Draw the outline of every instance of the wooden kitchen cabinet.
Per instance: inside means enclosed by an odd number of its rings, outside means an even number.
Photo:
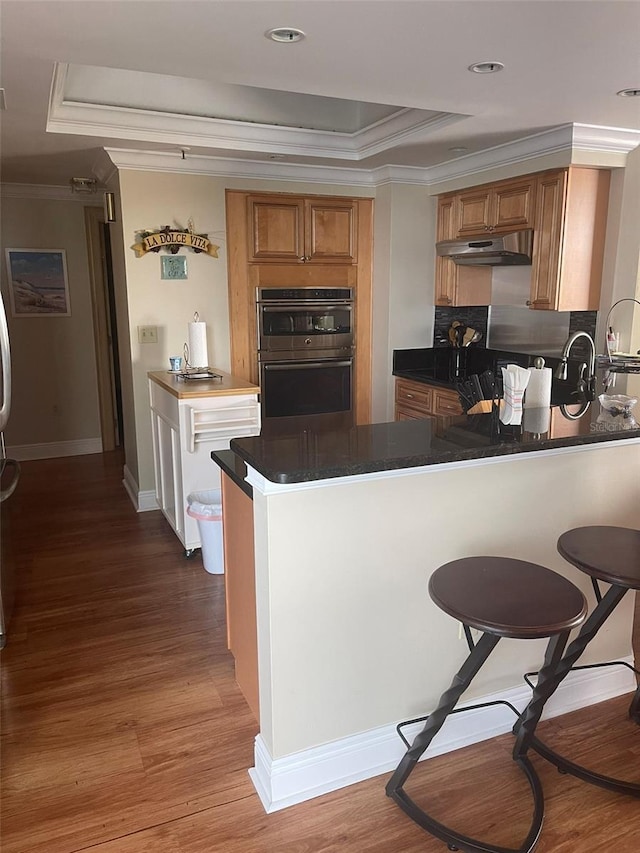
[[[489,233],[502,233],[514,230],[534,227],[534,215],[536,188],[536,180],[534,175],[523,179],[511,180],[478,187],[457,194],[457,237],[482,235]]]
[[[395,420],[401,420],[422,419],[437,416],[455,416],[463,413],[457,392],[444,388],[402,378],[396,378],[395,407]]]
[[[460,266],[448,257],[436,257],[435,268],[435,304],[442,306],[469,306],[486,305],[490,304],[492,272],[490,267],[472,266]],[[451,240],[457,237],[459,197],[455,195],[447,195],[438,198],[437,229],[437,241]]]
[[[538,181],[535,223],[530,308],[542,310],[571,311],[597,310],[599,306],[610,179],[610,171],[589,168],[569,167],[540,175]]]
[[[249,229],[249,263],[306,264],[357,264],[357,205],[349,198],[273,196],[261,196],[251,195],[247,198]]]

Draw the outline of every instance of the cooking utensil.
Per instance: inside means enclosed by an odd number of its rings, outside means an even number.
[[[449,329],[448,334],[449,340],[453,347],[459,347],[458,339],[458,329],[462,326],[461,322],[456,320],[457,321],[453,321]]]
[[[464,337],[466,330],[466,326],[463,324],[459,324],[456,329],[456,347],[461,348],[463,344]]]
[[[482,338],[482,332],[475,330],[468,330],[466,331],[473,331],[472,335],[464,344],[465,347],[477,342]],[[467,338],[467,335],[464,336]]]
[[[472,339],[476,333],[476,330],[470,327],[466,327],[465,332],[463,338],[463,346],[468,346],[471,342]]]

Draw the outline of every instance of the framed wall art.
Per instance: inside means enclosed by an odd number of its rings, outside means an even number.
[[[187,260],[184,255],[175,255],[167,255],[161,257],[161,279],[168,280],[187,280]]]
[[[71,313],[65,249],[10,249],[5,249],[11,308],[13,317],[69,317]]]

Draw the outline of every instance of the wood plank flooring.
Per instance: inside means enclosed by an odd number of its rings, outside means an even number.
[[[117,453],[24,463],[22,480],[10,507],[11,530],[18,553],[21,587],[7,647],[2,653],[2,794],[0,835],[2,853],[340,853],[437,853],[447,848],[417,827],[384,794],[385,775],[271,815],[265,815],[248,777],[257,725],[233,679],[233,661],[227,650],[224,617],[224,577],[205,573],[199,556],[185,561],[180,544],[159,512],[135,514],[122,485],[122,457]],[[456,821],[460,829],[514,848],[524,834],[531,806],[526,785],[510,758],[511,735],[504,736],[421,764],[411,779],[411,793],[444,820]],[[534,755],[546,791],[547,813],[538,853],[636,853],[640,848],[640,801],[610,794],[563,775]],[[602,770],[640,776],[640,730],[624,717],[629,698],[624,697],[545,723],[540,730],[578,758],[585,752]]]

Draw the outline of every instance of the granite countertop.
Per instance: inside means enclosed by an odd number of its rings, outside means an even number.
[[[505,426],[500,422],[497,402],[487,414],[451,416],[364,425],[341,431],[303,431],[294,435],[248,437],[231,440],[231,451],[271,482],[287,484],[472,460],[620,440],[640,440],[640,429],[633,419],[604,415],[597,398],[591,403],[576,401],[577,364],[569,364],[569,382],[553,381],[551,408],[525,410],[521,426]],[[454,388],[451,371],[455,355],[449,348],[438,351],[408,350],[394,352],[394,375]],[[512,361],[527,367],[534,355],[478,349],[465,355],[464,369],[465,375],[497,367]],[[596,396],[605,391],[640,398],[640,374],[617,374],[613,377],[604,370],[597,370]],[[558,361],[549,359],[548,366],[555,367]],[[640,404],[635,414],[640,421]]]
[[[579,418],[565,416],[580,411],[579,407],[553,406],[550,413],[550,430],[542,435],[530,432],[520,427],[501,425],[497,407],[491,413],[468,416],[433,418],[366,425],[335,432],[303,432],[292,436],[268,437],[260,436],[231,440],[231,449],[249,465],[272,482],[287,484],[472,460],[624,439],[640,439],[640,428],[628,429],[629,424],[620,416],[607,423],[598,422],[601,411],[599,403],[595,400]],[[531,409],[530,413],[534,420],[539,410]]]
[[[260,391],[259,387],[215,368],[209,369],[220,378],[201,380],[184,380],[180,376],[167,371],[152,371],[147,374],[148,378],[179,399],[185,399],[199,397],[256,394]]]
[[[245,462],[235,453],[231,450],[224,449],[211,452],[211,458],[232,481],[249,497],[253,498],[253,490],[250,484],[246,480],[247,467]]]

